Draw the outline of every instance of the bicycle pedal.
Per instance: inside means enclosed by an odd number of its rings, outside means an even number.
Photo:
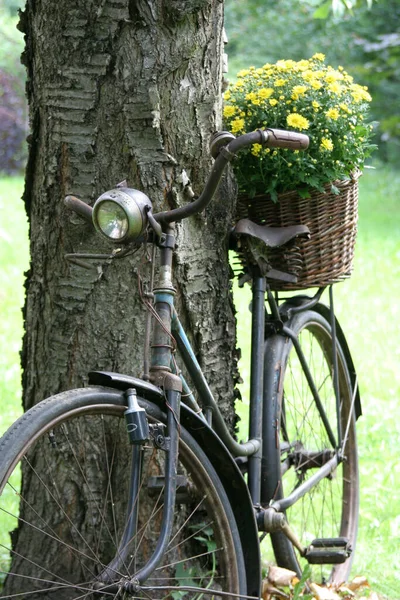
[[[341,537],[336,538],[323,538],[315,539],[306,550],[306,551],[304,556],[310,564],[340,564],[345,562],[351,554],[352,549],[347,538]]]

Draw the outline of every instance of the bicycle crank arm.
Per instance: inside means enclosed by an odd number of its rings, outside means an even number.
[[[352,549],[347,538],[343,537],[331,538],[323,538],[315,539],[308,547],[304,547],[286,520],[285,515],[281,512],[277,512],[274,508],[270,507],[264,510],[259,510],[256,516],[259,530],[268,533],[272,533],[280,531],[286,536],[297,549],[302,557],[303,557],[311,564],[337,564],[344,563],[350,556]]]
[[[300,552],[301,556],[305,556],[307,549],[301,543],[294,531],[290,527],[286,520],[285,516],[282,512],[278,512],[273,508],[272,507],[265,509],[260,509],[256,515],[256,519],[259,530],[267,533],[271,533],[281,531]]]

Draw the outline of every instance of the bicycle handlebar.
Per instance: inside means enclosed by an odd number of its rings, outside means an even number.
[[[215,156],[215,161],[211,172],[201,195],[193,202],[182,207],[168,211],[155,214],[154,217],[158,222],[165,224],[177,221],[200,212],[210,203],[218,186],[223,172],[227,164],[236,157],[236,153],[242,149],[257,143],[270,148],[285,148],[297,150],[304,150],[308,147],[309,141],[308,136],[300,133],[274,129],[268,129],[264,130],[260,130],[242,135],[236,138],[231,134],[227,132],[217,132],[213,137],[210,144],[211,152]],[[229,143],[224,143],[230,139]]]
[[[276,129],[265,129],[245,134],[236,138],[230,132],[217,132],[212,138],[210,144],[211,153],[215,159],[212,169],[201,195],[194,201],[182,207],[175,209],[154,214],[154,219],[161,224],[166,224],[183,219],[200,212],[210,203],[215,193],[227,163],[233,160],[238,152],[246,147],[257,144],[271,148],[283,148],[295,150],[304,150],[308,147],[309,139],[307,135],[296,132]],[[92,208],[77,198],[69,195],[64,200],[66,205],[88,221],[92,221]]]

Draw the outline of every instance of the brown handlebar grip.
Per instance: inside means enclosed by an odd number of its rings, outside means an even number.
[[[293,131],[288,131],[276,129],[267,129],[263,131],[268,135],[264,145],[271,148],[286,148],[296,150],[305,150],[309,144],[309,138],[307,135]]]
[[[92,207],[87,204],[81,200],[73,196],[69,195],[65,197],[64,202],[67,207],[75,212],[86,220],[92,223]]]

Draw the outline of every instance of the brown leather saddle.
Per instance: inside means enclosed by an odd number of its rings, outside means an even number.
[[[243,262],[257,265],[263,275],[268,278],[293,283],[297,282],[297,275],[284,272],[273,267],[271,260],[271,250],[291,245],[299,238],[310,239],[310,232],[307,226],[303,225],[298,225],[283,227],[271,227],[267,225],[259,225],[248,219],[240,219],[231,231],[231,237],[234,249],[238,251],[241,256]]]

